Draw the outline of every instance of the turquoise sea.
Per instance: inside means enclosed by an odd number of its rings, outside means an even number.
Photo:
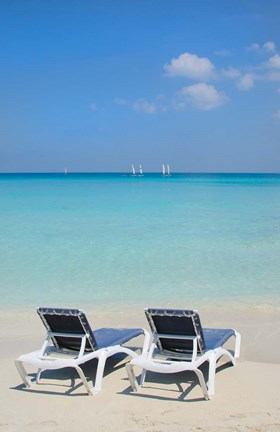
[[[142,177],[120,174],[4,174],[0,174],[0,288],[1,308],[12,307],[30,307],[42,305],[83,307],[89,305],[112,307],[136,305],[153,306],[187,306],[199,302],[253,302],[280,303],[279,289],[280,283],[280,174],[174,174],[170,177],[163,177],[159,174],[146,174]]]

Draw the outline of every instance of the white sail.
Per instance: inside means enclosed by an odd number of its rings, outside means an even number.
[[[133,163],[132,165],[132,175],[135,176],[136,174],[135,169]]]
[[[171,175],[170,172],[170,168],[168,164],[167,165],[167,175],[170,176]]]
[[[165,169],[165,166],[166,165],[162,164],[162,174],[164,177],[166,173]]]
[[[67,175],[67,167],[65,166],[64,170],[64,174]]]
[[[139,164],[139,175],[142,176],[143,174],[143,172],[141,164]]]

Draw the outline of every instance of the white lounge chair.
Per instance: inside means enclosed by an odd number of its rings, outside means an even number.
[[[189,310],[155,309],[145,309],[145,313],[153,334],[153,340],[149,351],[144,353],[126,364],[127,373],[133,390],[137,391],[139,388],[133,369],[136,365],[143,370],[141,377],[140,386],[144,385],[146,371],[150,371],[160,373],[173,373],[185,371],[193,371],[197,376],[205,398],[207,401],[215,392],[215,382],[216,364],[219,358],[226,355],[235,366],[235,359],[239,357],[240,352],[241,336],[236,330],[230,329],[222,329],[202,328],[199,316],[197,311]],[[233,354],[222,346],[233,336],[235,337],[235,345]],[[208,377],[207,385],[204,376],[202,372],[199,368],[204,362],[209,362]]]
[[[139,328],[129,329],[103,328],[95,330],[91,329],[85,314],[82,310],[76,309],[68,309],[46,308],[37,308],[37,312],[47,330],[47,334],[41,350],[22,355],[15,361],[16,366],[22,379],[24,384],[29,387],[33,384],[24,367],[25,364],[33,366],[37,369],[37,373],[35,382],[38,383],[42,371],[61,369],[67,367],[72,367],[76,369],[89,395],[93,394],[101,390],[102,384],[102,379],[107,358],[117,353],[124,353],[132,357],[138,356],[133,350],[122,345],[130,340],[140,335],[144,335],[143,353],[147,351],[149,344],[150,334],[144,329]],[[94,387],[90,386],[80,365],[96,358],[98,362]]]

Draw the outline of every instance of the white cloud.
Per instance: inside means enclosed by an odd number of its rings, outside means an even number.
[[[219,91],[212,85],[204,83],[200,83],[182,88],[178,93],[179,97],[186,100],[187,102],[191,102],[193,105],[199,109],[206,110],[210,110],[218,107],[224,104],[228,99],[224,92]]]
[[[148,102],[147,100],[142,98],[143,99],[139,99],[132,104],[132,108],[136,111],[142,111],[146,113],[151,114],[155,113],[157,110],[156,104]]]
[[[127,105],[129,103],[126,99],[117,97],[114,99],[114,102],[118,105]]]
[[[247,49],[250,51],[258,51],[260,48],[260,44],[258,43],[252,43]]]
[[[269,71],[269,72],[263,75],[262,79],[268,81],[280,81],[280,71],[276,70],[276,72],[274,69],[273,71]]]
[[[232,67],[228,67],[227,69],[223,69],[222,71],[223,75],[224,75],[229,78],[234,79],[239,78],[241,76],[241,72],[237,69]]]
[[[168,76],[179,76],[196,79],[208,79],[214,76],[215,67],[208,58],[197,57],[197,55],[188,53],[187,52],[182,54],[177,58],[173,58],[169,64],[164,64],[164,70]]]
[[[114,99],[114,103],[121,106],[126,106],[131,109],[135,111],[142,112],[144,112],[148,114],[153,114],[157,112],[166,112],[167,110],[167,106],[165,102],[166,100],[165,95],[161,94],[160,94],[155,97],[155,102],[150,102],[146,99],[144,98],[140,98],[134,101],[130,101],[126,99],[118,97]]]
[[[246,50],[260,52],[275,52],[276,50],[276,44],[272,41],[268,41],[264,43],[261,45],[258,43],[254,43],[250,45]]]
[[[280,120],[280,110],[276,111],[273,115],[273,117],[277,119],[278,120]]]
[[[267,42],[263,44],[263,48],[267,51],[270,52],[274,52],[276,49],[276,44],[272,41],[267,41]]]
[[[243,75],[237,80],[237,84],[236,84],[238,88],[239,89],[243,91],[247,91],[254,87],[254,77],[252,74],[248,73]]]
[[[266,62],[266,66],[273,68],[280,69],[280,55],[278,54],[273,55],[275,56],[270,57],[267,63]]]
[[[237,69],[236,68],[228,67],[229,68],[222,70],[223,75],[229,78],[234,80],[238,89],[243,91],[247,91],[254,87],[255,81],[255,80],[260,79],[255,73],[250,73],[250,72],[243,74]]]

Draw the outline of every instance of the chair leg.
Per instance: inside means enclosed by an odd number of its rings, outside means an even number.
[[[219,348],[216,352],[216,363],[224,354],[229,359],[233,366],[237,365],[236,364],[236,358],[227,350],[223,348]]]
[[[41,375],[42,369],[40,368],[39,368],[36,375],[36,382],[38,385]]]
[[[209,394],[208,393],[207,388],[203,374],[199,369],[194,369],[194,371],[198,378],[201,388],[202,389],[205,400],[210,400]]]
[[[133,391],[135,391],[139,390],[139,386],[137,381],[135,375],[133,368],[133,365],[129,363],[127,363],[126,366],[126,368],[128,376],[130,383],[131,386]]]
[[[140,386],[143,387],[145,382],[147,370],[143,369],[142,372],[140,380]]]
[[[31,387],[32,383],[24,367],[22,362],[17,360],[16,359],[15,364],[20,375],[22,379],[22,380],[26,387]]]
[[[235,338],[236,336],[235,345],[234,354],[234,358],[239,358],[240,354],[241,340],[241,336],[239,332],[235,331]]]
[[[93,395],[94,393],[93,389],[91,388],[90,387],[84,374],[82,370],[79,366],[75,366],[75,368],[79,375],[89,395]]]
[[[208,392],[210,395],[214,395],[215,393],[215,383],[216,365],[216,357],[214,353],[212,353],[208,361],[209,361],[208,384],[207,382],[208,390]]]
[[[102,380],[103,378],[105,365],[107,357],[107,354],[104,350],[100,355],[98,359],[97,371],[96,372],[95,384],[93,388],[94,394],[102,389]]]

